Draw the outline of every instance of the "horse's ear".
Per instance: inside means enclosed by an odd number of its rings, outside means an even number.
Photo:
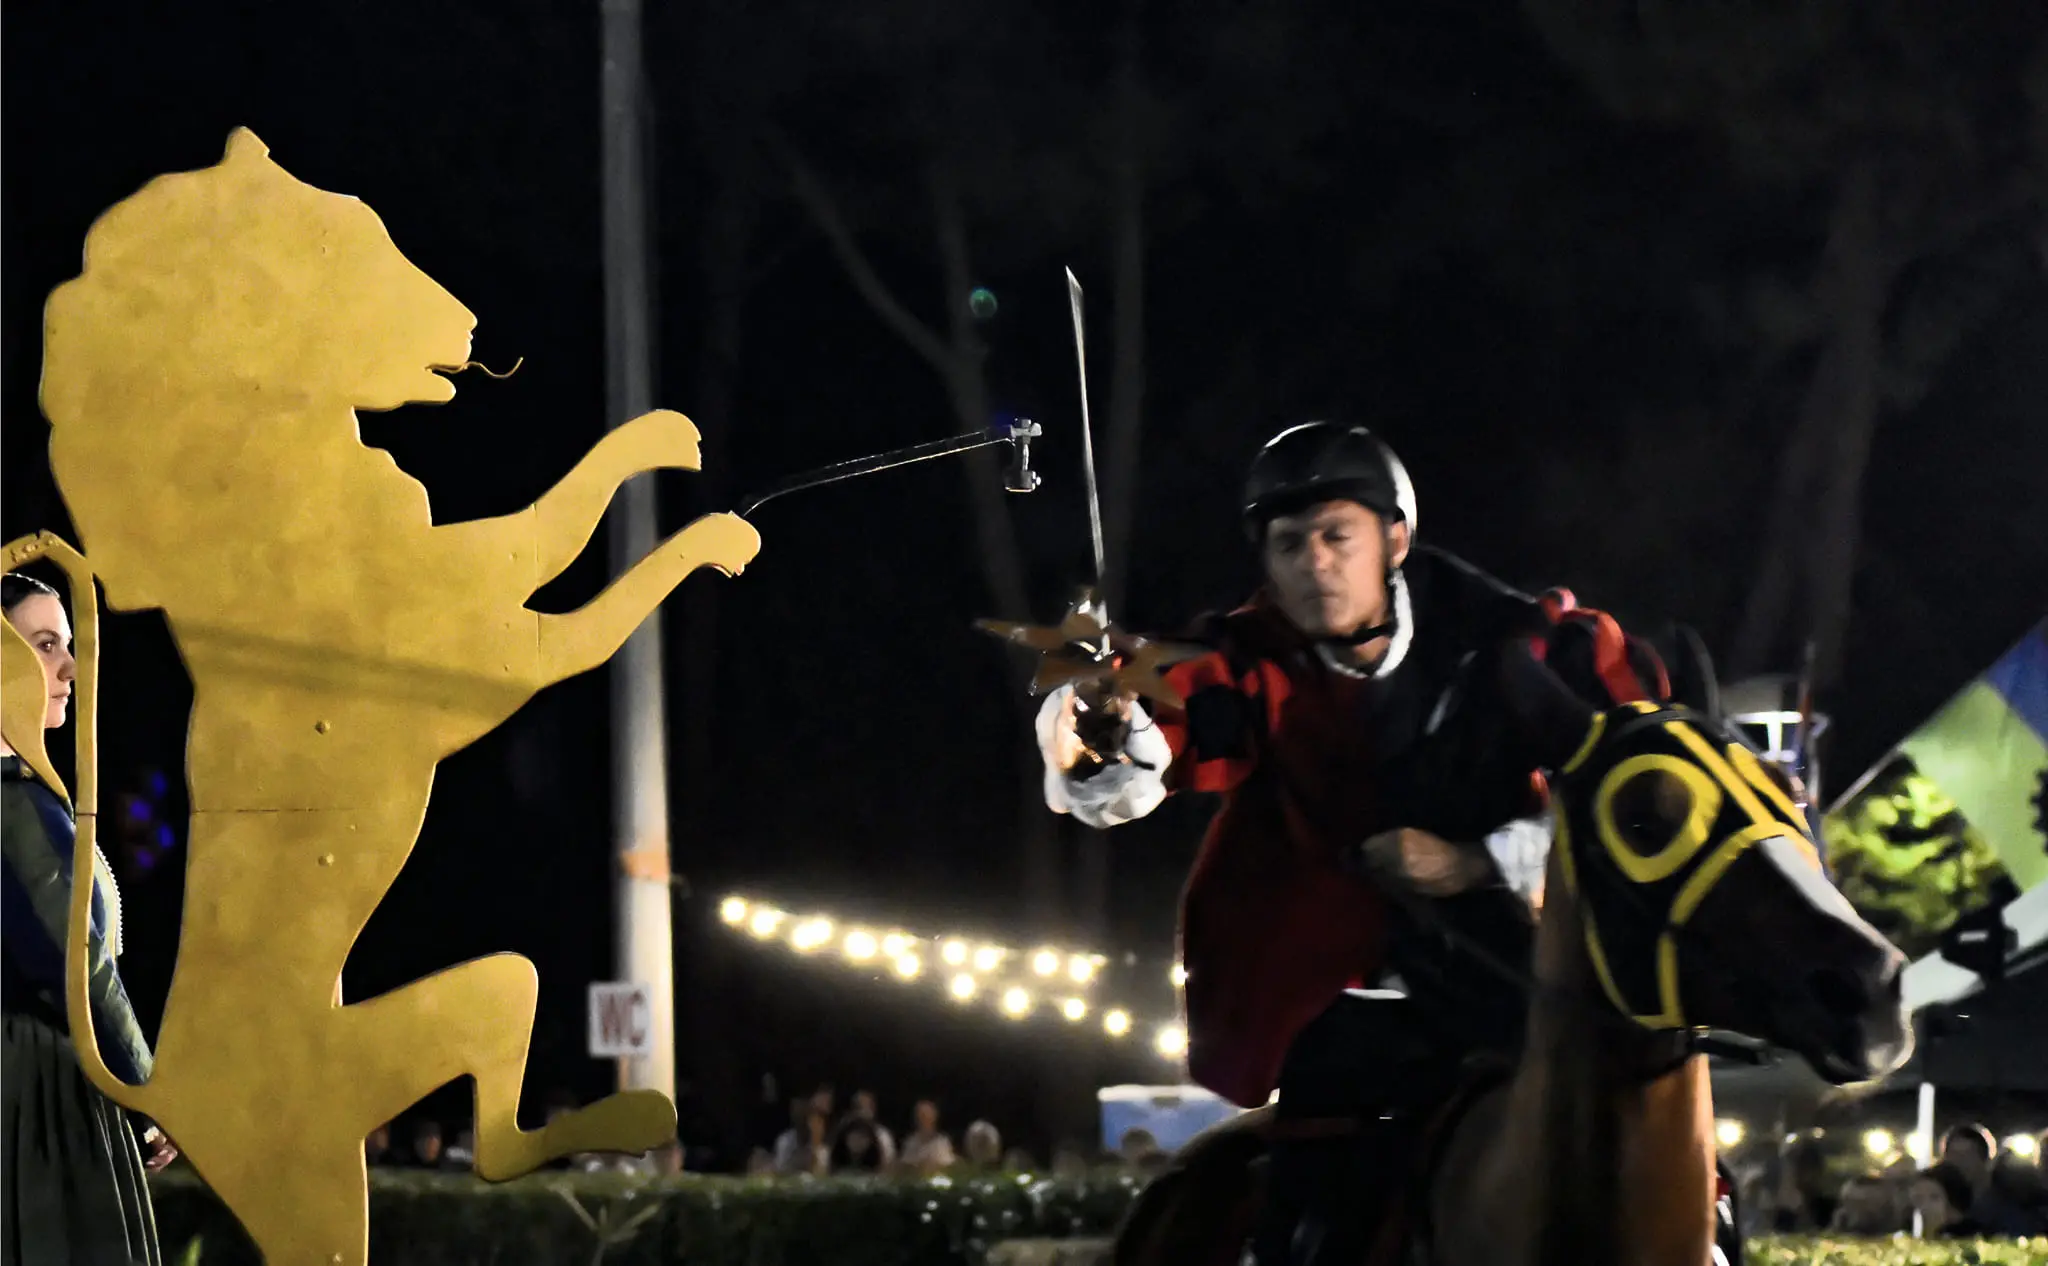
[[[1672,701],[1709,717],[1717,725],[1724,721],[1715,669],[1710,655],[1700,635],[1689,625],[1675,624],[1671,637],[1675,652],[1671,665]]]
[[[1520,643],[1509,646],[1502,658],[1503,695],[1510,715],[1535,758],[1548,769],[1558,769],[1568,762],[1584,743],[1597,717],[1597,711],[1571,690],[1560,677]]]

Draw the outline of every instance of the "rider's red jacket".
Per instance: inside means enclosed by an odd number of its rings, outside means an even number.
[[[1534,598],[1518,594],[1449,555],[1417,548],[1395,590],[1399,630],[1377,674],[1361,678],[1339,671],[1261,595],[1237,611],[1208,621],[1202,633],[1215,650],[1166,672],[1187,705],[1154,718],[1174,757],[1165,775],[1169,790],[1215,793],[1223,798],[1186,883],[1180,925],[1190,1072],[1195,1081],[1243,1107],[1266,1102],[1294,1037],[1347,987],[1374,980],[1383,968],[1389,919],[1379,892],[1340,868],[1340,853],[1380,831],[1409,826],[1473,845],[1502,824],[1542,809],[1544,790],[1532,758],[1518,751],[1495,691],[1494,655],[1523,639],[1598,705],[1670,694],[1656,654],[1601,613],[1577,607],[1562,589]]]

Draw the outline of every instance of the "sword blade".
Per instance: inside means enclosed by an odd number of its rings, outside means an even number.
[[[1082,286],[1070,267],[1065,272],[1069,290],[1079,379],[1080,409],[1083,437],[1082,447],[1086,490],[1090,522],[1096,588],[1099,594],[1105,575],[1105,548],[1090,417],[1087,377]]]

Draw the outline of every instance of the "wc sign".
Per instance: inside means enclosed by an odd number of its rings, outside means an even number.
[[[594,1058],[646,1057],[653,1053],[653,1016],[651,990],[645,983],[594,983],[589,986],[589,1055]]]

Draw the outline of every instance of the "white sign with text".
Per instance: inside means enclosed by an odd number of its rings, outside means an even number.
[[[589,986],[589,1054],[593,1058],[645,1057],[651,1055],[654,1047],[652,998],[650,986],[640,983],[594,983]]]

